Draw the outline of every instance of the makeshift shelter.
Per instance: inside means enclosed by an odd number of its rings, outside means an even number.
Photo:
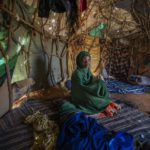
[[[26,116],[38,111],[48,115],[53,120],[65,120],[66,116],[60,119],[58,114],[60,106],[70,96],[69,93],[67,83],[70,83],[71,76],[76,67],[76,58],[79,53],[84,50],[89,52],[91,56],[91,70],[94,76],[102,78],[105,82],[112,98],[119,103],[123,107],[120,113],[117,117],[103,119],[99,121],[107,128],[112,129],[116,132],[123,130],[133,135],[136,141],[138,141],[143,147],[148,145],[150,137],[150,121],[149,117],[150,109],[150,21],[150,0],[69,0],[0,0],[0,118],[0,149],[4,150],[9,149],[29,149],[33,144],[33,139],[32,128],[24,124],[23,120]],[[16,136],[16,139],[10,138]],[[25,137],[21,137],[24,133]]]

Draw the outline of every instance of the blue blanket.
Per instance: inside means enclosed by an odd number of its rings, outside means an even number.
[[[150,92],[150,87],[141,85],[134,85],[120,81],[116,80],[107,80],[106,83],[108,90],[110,93],[126,94],[132,93],[133,94],[139,94],[148,93],[149,90]],[[66,83],[66,88],[67,86],[68,90],[71,90],[71,80],[68,80]]]
[[[150,87],[141,85],[134,85],[123,82],[116,80],[108,80],[107,82],[106,80],[107,87],[109,92],[112,93],[127,94],[131,93],[136,94],[142,94],[148,92],[146,91],[150,91]]]
[[[110,131],[105,128],[101,125],[99,125],[95,119],[88,117],[87,117],[82,113],[77,113],[73,115],[70,118],[65,121],[58,138],[56,150],[103,150],[134,150],[134,145],[133,138],[132,136],[128,134],[123,132],[115,133],[112,131]]]

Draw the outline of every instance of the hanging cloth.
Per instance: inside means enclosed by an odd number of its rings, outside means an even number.
[[[3,5],[3,0],[0,0],[0,5]]]
[[[62,13],[66,12],[69,6],[68,6],[71,2],[67,0],[68,1],[62,0],[40,0],[39,3],[39,8],[38,13],[39,17],[43,17],[47,18],[49,17],[49,13],[51,9],[52,11],[58,13]]]
[[[80,0],[80,11],[82,12],[86,10],[87,8],[87,0]]]
[[[75,28],[78,27],[78,9],[76,0],[41,0],[39,1],[38,16],[41,17],[48,18],[49,16],[49,14],[50,10],[57,13],[62,13],[67,12],[67,24],[69,28],[69,33],[71,34],[75,32]]]
[[[38,16],[40,17],[43,17],[48,18],[49,16],[49,10],[50,12],[49,4],[49,0],[39,0]]]
[[[66,0],[49,0],[49,6],[51,10],[57,13],[62,13],[66,12],[68,3],[67,4],[68,0],[67,1],[66,3]]]

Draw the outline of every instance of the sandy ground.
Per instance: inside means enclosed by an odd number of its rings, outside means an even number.
[[[134,105],[134,106],[138,107],[138,109],[144,112],[146,112],[150,114],[150,94],[111,94],[112,99],[113,98],[116,98],[120,100],[125,102],[129,102],[129,103]]]

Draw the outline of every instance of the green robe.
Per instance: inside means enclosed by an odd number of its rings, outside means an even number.
[[[76,62],[78,67],[77,68],[72,75],[72,81],[71,98],[70,102],[66,102],[62,107],[62,110],[67,112],[68,111],[79,111],[83,112],[87,114],[93,114],[101,112],[110,104],[111,100],[109,99],[109,95],[104,81],[102,80],[93,80],[93,76],[89,68],[83,68],[81,63],[84,56],[89,56],[88,52],[82,51],[77,58],[77,62]]]

